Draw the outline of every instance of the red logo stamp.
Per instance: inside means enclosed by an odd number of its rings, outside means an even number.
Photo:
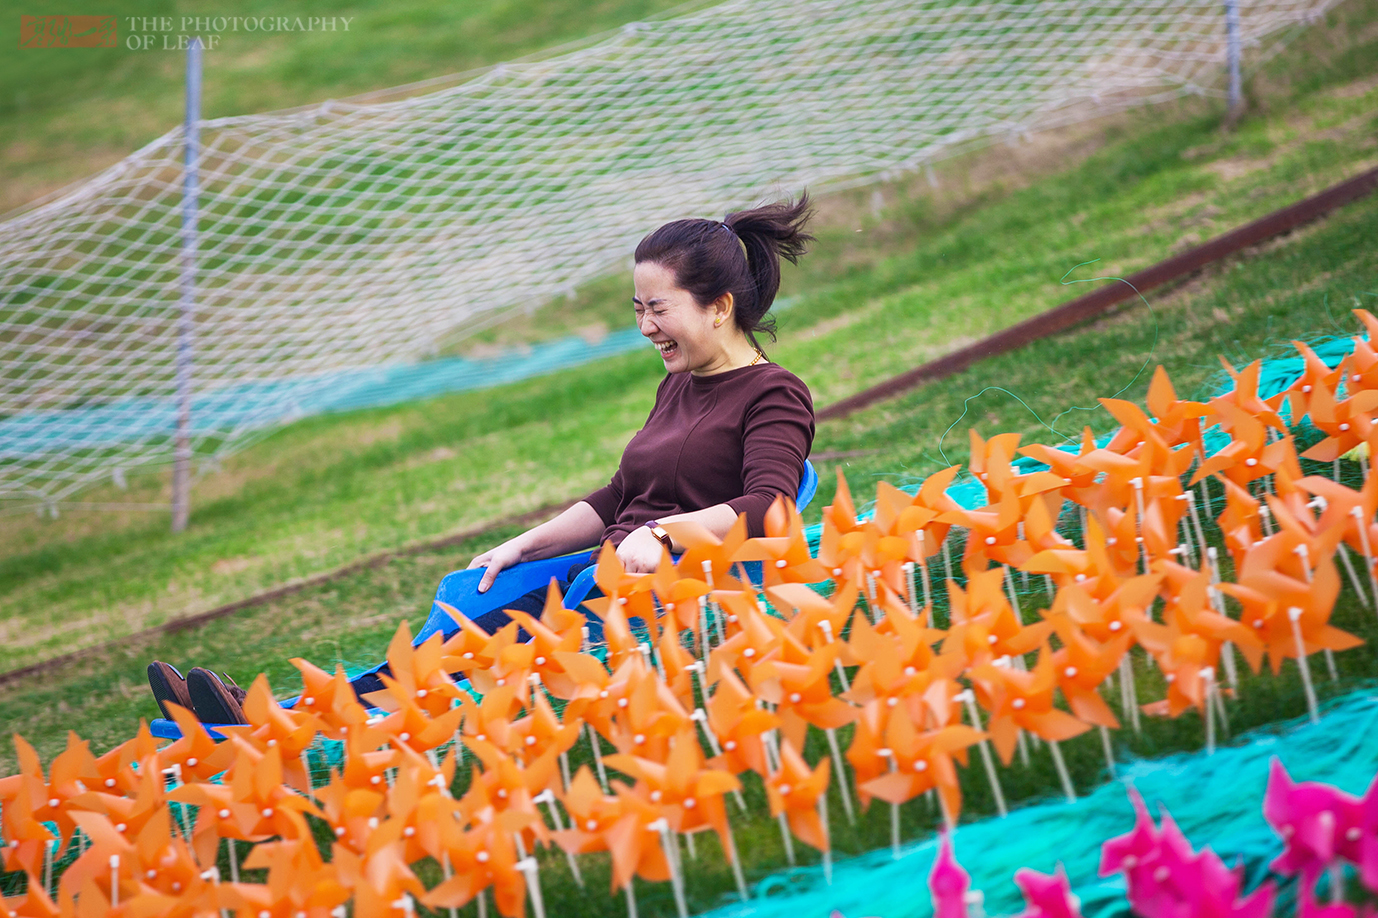
[[[19,48],[52,48],[113,47],[117,46],[116,17],[98,15],[76,16],[25,16],[21,17]]]

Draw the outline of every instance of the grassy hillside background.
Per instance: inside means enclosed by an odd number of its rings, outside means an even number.
[[[5,52],[0,57],[0,214],[121,160],[125,155],[182,123],[184,107],[184,53],[162,50],[161,34],[131,28],[132,17],[173,17],[174,33],[181,33],[183,18],[226,16],[338,17],[341,21],[332,32],[224,32],[218,47],[204,56],[203,117],[215,118],[317,103],[458,73],[547,50],[617,28],[627,22],[708,4],[649,0],[475,0],[442,4],[432,0],[302,0],[287,7],[264,0],[241,0],[229,5],[208,0],[130,0],[110,9],[89,12],[118,12],[118,48],[17,50],[20,15],[72,14],[75,10],[54,0],[4,3]],[[158,36],[153,50],[129,50],[124,41],[133,33]]]

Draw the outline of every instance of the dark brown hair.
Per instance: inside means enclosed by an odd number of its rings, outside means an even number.
[[[700,307],[706,307],[729,291],[734,297],[734,321],[758,350],[757,333],[766,335],[774,342],[776,323],[768,312],[779,289],[781,256],[794,264],[815,238],[801,230],[814,213],[806,191],[797,201],[783,201],[731,213],[721,221],[702,219],[683,219],[666,224],[644,238],[635,249],[635,263],[649,262],[661,265],[674,275],[677,286],[689,292]]]

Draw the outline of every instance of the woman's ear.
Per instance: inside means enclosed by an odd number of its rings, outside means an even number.
[[[724,293],[711,304],[711,308],[714,314],[714,327],[719,327],[732,320],[735,304],[733,295],[730,291]]]

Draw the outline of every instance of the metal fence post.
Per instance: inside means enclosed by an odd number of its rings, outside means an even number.
[[[182,208],[180,300],[177,330],[176,377],[178,411],[174,453],[174,465],[172,489],[172,531],[177,532],[184,530],[188,522],[190,498],[191,430],[193,347],[197,240],[196,236],[198,195],[197,174],[202,63],[200,38],[195,38],[188,47],[186,65],[185,159],[183,203]]]
[[[1232,123],[1242,114],[1243,107],[1241,75],[1241,46],[1239,0],[1225,0],[1226,40],[1228,75],[1228,117]]]

